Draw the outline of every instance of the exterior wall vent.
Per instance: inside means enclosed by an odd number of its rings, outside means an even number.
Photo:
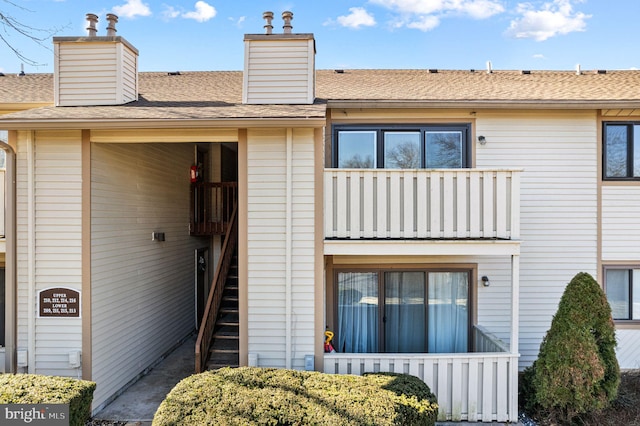
[[[282,14],[284,22],[284,34],[273,34],[271,20],[274,14],[266,11],[263,16],[267,22],[265,26],[265,34],[248,34],[244,35],[245,51],[243,82],[243,104],[312,104],[315,99],[315,42],[313,34],[297,34],[291,32],[291,22],[293,14],[287,11]]]
[[[96,24],[99,18],[93,14],[87,14],[87,37],[54,37],[54,97],[56,106],[81,106],[120,105],[138,100],[138,50],[123,38],[115,35],[116,31],[117,15],[107,14],[108,27],[106,36],[97,36]]]

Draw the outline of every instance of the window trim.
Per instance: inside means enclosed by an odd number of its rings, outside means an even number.
[[[338,273],[367,272],[374,272],[378,274],[378,351],[372,353],[381,354],[391,354],[395,352],[384,352],[385,343],[384,302],[386,297],[384,276],[386,272],[425,272],[425,303],[426,307],[425,324],[425,338],[427,342],[429,337],[428,326],[428,293],[429,289],[428,274],[435,272],[466,272],[468,277],[468,286],[467,293],[468,297],[467,332],[467,353],[475,352],[475,342],[473,329],[476,318],[476,298],[474,280],[477,275],[475,265],[461,264],[459,265],[427,265],[423,266],[409,265],[385,265],[385,267],[360,265],[335,265],[331,272],[332,278],[331,288],[333,311],[332,319],[333,327],[332,331],[337,335],[338,316],[339,312],[338,305],[339,296],[338,279]],[[427,344],[427,354],[429,348]]]
[[[602,167],[601,172],[603,181],[616,182],[640,182],[640,176],[634,176],[634,126],[640,126],[640,121],[619,121],[611,120],[611,121],[602,121]],[[627,126],[627,150],[626,154],[627,162],[627,175],[623,177],[610,177],[606,175],[607,167],[607,126]]]
[[[640,265],[636,264],[626,264],[622,265],[603,265],[603,290],[608,302],[607,291],[607,270],[625,270],[630,271],[630,277],[629,300],[629,313],[632,318],[633,314],[633,269],[640,270]],[[634,326],[631,328],[637,328],[640,324],[640,318],[632,319],[615,319],[612,314],[612,319],[616,325],[623,325]]]
[[[378,125],[356,124],[336,124],[332,125],[331,138],[331,168],[338,168],[339,162],[338,153],[339,147],[338,134],[342,131],[369,131],[376,132],[376,156],[374,168],[379,169],[385,169],[384,142],[384,136],[385,132],[418,132],[420,135],[420,169],[426,169],[426,157],[425,132],[444,131],[458,131],[462,132],[462,141],[463,145],[462,154],[463,169],[472,168],[472,163],[471,123],[465,122],[459,123],[440,123],[418,124],[400,124]]]

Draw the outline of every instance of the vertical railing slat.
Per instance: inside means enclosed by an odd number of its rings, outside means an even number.
[[[496,174],[496,189],[495,193],[496,203],[495,215],[496,223],[496,238],[508,238],[507,227],[507,209],[508,203],[507,196],[508,198],[507,183],[507,172],[503,171],[498,171]]]
[[[329,172],[325,171],[324,176],[324,189],[325,193],[324,202],[324,213],[325,233],[325,237],[332,238],[336,236],[334,225],[334,217],[336,206],[335,200],[334,179],[334,172],[330,171]]]
[[[448,368],[449,360],[445,358],[438,359],[438,389],[437,394],[439,405],[438,421],[444,421],[449,420],[448,416],[450,415],[451,409],[450,398],[451,390],[449,386]]]
[[[337,177],[336,194],[336,205],[337,209],[336,216],[336,236],[339,238],[346,238],[349,236],[347,232],[347,223],[349,218],[347,216],[348,209],[347,208],[348,203],[347,192],[347,173],[338,173]]]
[[[430,207],[430,238],[441,238],[441,193],[440,189],[441,181],[441,172],[434,172],[431,174],[430,187],[430,198],[431,202]]]
[[[402,207],[401,203],[402,195],[401,197],[402,191],[400,175],[397,171],[389,171],[389,176],[390,184],[388,196],[389,204],[389,216],[390,238],[401,238],[401,233],[400,231],[401,227]]]
[[[350,234],[350,238],[361,238],[360,213],[360,209],[362,200],[360,187],[361,183],[360,177],[360,173],[355,172],[350,174],[350,189],[349,206],[350,212],[349,225],[348,229]]]
[[[443,238],[447,239],[451,239],[455,237],[454,230],[454,220],[456,213],[454,209],[454,174],[457,174],[458,172],[447,171],[443,173],[443,188],[441,196],[441,200],[443,216],[442,218],[443,226]]]
[[[510,234],[511,239],[520,239],[520,172],[511,172],[511,201]]]
[[[363,202],[362,210],[363,222],[363,238],[372,238],[375,236],[374,231],[374,217],[375,213],[374,198],[374,171],[363,171],[362,175],[363,177],[363,190],[362,194]]]
[[[428,234],[428,217],[427,213],[429,208],[428,203],[428,181],[427,183],[428,175],[425,173],[418,173],[416,179],[417,194],[416,198],[417,208],[417,229],[416,238],[427,238]]]
[[[482,187],[479,173],[475,172],[470,173],[469,188],[469,195],[470,199],[468,208],[469,210],[469,216],[470,224],[469,228],[470,232],[470,238],[480,238],[480,228],[482,208],[481,199],[480,199]]]
[[[385,172],[379,172],[377,175],[377,181],[376,185],[377,189],[377,202],[375,207],[377,212],[377,238],[385,238],[389,237],[387,222],[387,207],[388,203],[387,184],[387,176]]]
[[[480,382],[478,366],[478,358],[471,358],[469,361],[468,372],[469,370],[468,393],[467,397],[468,399],[467,420],[470,422],[475,422],[479,420],[478,413],[478,391],[480,386]]]
[[[462,378],[463,372],[463,359],[455,358],[452,362],[452,368],[451,372],[452,376],[451,402],[451,421],[462,421],[463,388],[463,382]],[[464,360],[466,364],[469,360]]]
[[[403,230],[402,237],[406,239],[415,238],[414,226],[415,218],[414,210],[415,211],[414,182],[414,177],[412,172],[408,171],[403,174],[403,211],[404,215],[403,220]]]
[[[491,356],[483,359],[482,392],[482,422],[491,422],[493,415],[493,389],[494,383],[493,366],[494,360]]]
[[[494,189],[493,172],[489,171],[485,171],[482,173],[483,179],[483,198],[482,207],[483,211],[482,215],[483,219],[483,223],[482,238],[495,238],[494,227],[494,218],[493,214],[494,208]]]
[[[456,181],[456,213],[455,236],[457,238],[469,238],[470,236],[467,224],[468,223],[467,218],[469,213],[467,199],[468,195],[467,184],[467,172],[463,173],[458,173]]]
[[[501,422],[505,422],[509,421],[508,410],[508,392],[509,386],[499,385],[503,383],[508,383],[509,369],[508,359],[502,358],[498,358],[496,367],[497,375],[496,381],[497,383],[496,401],[497,415],[496,421]]]

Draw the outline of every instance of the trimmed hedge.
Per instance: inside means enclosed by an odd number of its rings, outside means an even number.
[[[416,377],[396,374],[368,374],[364,376],[342,375],[269,368],[242,367],[220,369],[190,376],[176,385],[159,407],[153,419],[153,426],[184,425],[248,425],[252,424],[275,425],[325,425],[330,426],[353,425],[434,425],[438,410],[436,399],[426,384]]]
[[[620,379],[620,371],[615,352],[615,329],[606,295],[593,277],[586,273],[579,273],[568,284],[560,301],[557,312],[541,345],[538,359],[524,372],[521,391],[526,409],[533,414],[567,422],[579,415],[600,410],[606,407],[616,398]]]
[[[0,404],[69,404],[69,426],[82,426],[90,418],[93,393],[96,387],[95,382],[74,379],[66,377],[46,376],[30,374],[1,374],[0,379]]]

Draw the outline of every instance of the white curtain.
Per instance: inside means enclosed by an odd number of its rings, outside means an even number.
[[[347,272],[338,274],[338,319],[337,344],[335,348],[338,352],[351,353],[373,353],[378,352],[378,274],[374,272]]]
[[[425,289],[425,272],[386,272],[385,277],[385,352],[396,353],[421,353],[426,352],[425,339],[426,318]]]
[[[428,349],[430,353],[463,353],[468,351],[468,272],[434,272],[429,274],[428,342]]]

